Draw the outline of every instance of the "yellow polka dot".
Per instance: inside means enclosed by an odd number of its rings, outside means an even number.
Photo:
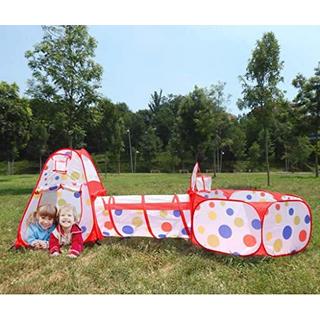
[[[91,202],[90,199],[86,199],[85,202],[85,204],[89,206],[90,204],[91,206]]]
[[[280,214],[276,214],[275,217],[275,221],[277,224],[281,223],[282,219],[282,216]]]
[[[266,240],[269,241],[272,239],[272,233],[270,232],[269,231],[266,235]]]
[[[144,214],[144,211],[142,210],[138,210],[134,213],[139,214],[141,214],[139,215]]]
[[[107,216],[109,216],[109,211],[107,210],[103,210],[103,214]]]
[[[34,193],[34,197],[37,198],[41,197],[40,196],[40,193]]]
[[[238,227],[242,227],[244,224],[244,222],[242,218],[238,217],[236,219],[235,217],[234,224]]]
[[[294,220],[294,224],[296,225],[300,224],[300,217],[299,216],[295,216]]]
[[[199,226],[198,228],[198,232],[201,234],[203,234],[205,232],[205,228],[203,226]]]
[[[59,190],[57,192],[57,197],[61,197],[62,196],[62,192],[63,191]]]
[[[280,252],[282,248],[282,241],[279,239],[275,240],[275,241],[273,245],[273,248],[275,252]]]
[[[223,201],[221,201],[220,204],[221,206],[225,206],[225,202]]]
[[[71,179],[74,180],[78,180],[80,177],[80,173],[75,171],[73,171],[70,176]]]
[[[161,210],[160,212],[160,216],[165,218],[168,214],[169,213],[165,210]]]
[[[285,202],[285,206],[288,206],[289,205],[288,202]]]
[[[215,235],[212,234],[208,236],[207,241],[209,245],[209,246],[213,247],[217,247],[219,244],[219,238]]]
[[[62,174],[61,177],[62,180],[67,180],[68,178],[67,174]]]
[[[59,199],[58,201],[58,205],[61,206],[63,206],[67,204],[67,202],[63,199]]]
[[[134,217],[132,220],[132,224],[136,227],[138,227],[142,225],[143,223],[142,219],[139,217]]]
[[[217,216],[216,212],[212,211],[210,213],[209,211],[209,215],[208,213],[210,219],[213,220],[214,220],[218,217]]]

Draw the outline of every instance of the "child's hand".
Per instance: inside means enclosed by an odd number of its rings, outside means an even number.
[[[41,241],[37,240],[35,241],[30,245],[35,249],[41,249],[41,243],[40,245]]]
[[[55,257],[55,256],[59,256],[60,254],[60,253],[56,251],[56,252],[51,253],[50,256]]]
[[[40,248],[43,249],[47,249],[48,247],[48,242],[46,241],[39,241]]]

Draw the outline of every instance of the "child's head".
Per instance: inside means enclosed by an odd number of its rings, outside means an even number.
[[[43,229],[48,229],[55,223],[57,215],[57,208],[53,205],[49,204],[45,204],[38,207],[37,211],[34,214],[34,218],[40,225]]]
[[[58,221],[61,226],[66,229],[71,228],[72,225],[77,222],[78,218],[77,213],[75,207],[69,204],[60,208],[59,212],[58,213]]]

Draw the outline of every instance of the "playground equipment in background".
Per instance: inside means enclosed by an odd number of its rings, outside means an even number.
[[[26,220],[41,204],[50,203],[60,207],[68,203],[74,205],[79,215],[79,224],[83,231],[84,242],[96,241],[106,237],[153,237],[158,239],[169,238],[180,238],[191,239],[195,244],[213,252],[243,256],[259,255],[276,257],[295,254],[305,249],[311,238],[312,217],[310,207],[301,197],[260,190],[239,190],[211,189],[211,176],[202,176],[197,163],[193,169],[188,192],[184,194],[164,195],[144,195],[108,196],[101,182],[91,158],[86,150],[62,149],[52,154],[48,159],[33,191],[18,228],[16,247],[26,246]]]

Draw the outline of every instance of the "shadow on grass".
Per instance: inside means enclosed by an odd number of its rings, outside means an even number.
[[[30,196],[32,192],[32,188],[20,188],[16,187],[18,188],[10,188],[0,189],[0,196],[9,195],[23,195],[30,194]]]
[[[165,254],[171,252],[178,252],[186,256],[194,255],[202,258],[208,261],[208,263],[215,262],[231,267],[257,267],[262,263],[264,264],[273,262],[274,258],[262,256],[246,257],[241,257],[233,255],[221,254],[208,251],[193,244],[190,240],[178,239],[158,239],[136,238],[129,238],[108,238],[101,241],[101,245],[118,245],[123,246],[137,252],[156,253]]]

